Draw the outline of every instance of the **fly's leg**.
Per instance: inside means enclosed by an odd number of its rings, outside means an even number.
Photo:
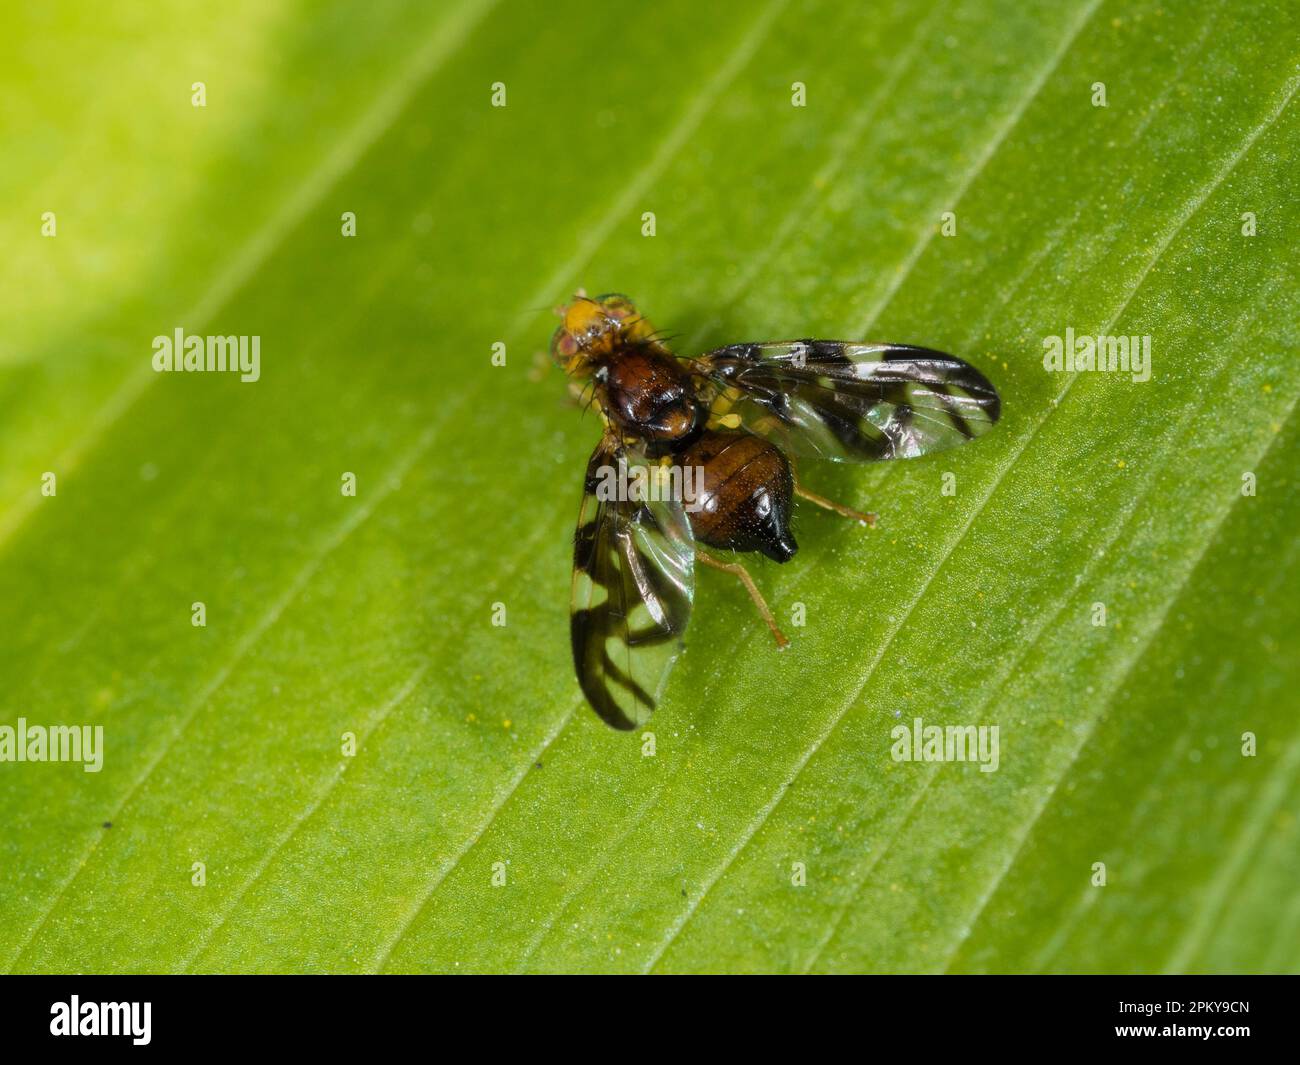
[[[861,512],[842,504],[833,501],[810,491],[800,484],[796,478],[794,485],[794,491],[796,495],[826,509],[870,527],[874,527],[877,519],[874,513]]]
[[[706,565],[737,577],[745,588],[762,618],[774,636],[780,650],[789,645],[789,641],[778,627],[771,611],[744,566],[737,562],[725,562],[702,551],[697,547],[695,557]]]
[[[826,498],[805,488],[799,481],[797,468],[792,456],[788,456],[795,494],[819,506],[864,525],[871,527],[876,525],[877,516],[873,513],[864,513]]]

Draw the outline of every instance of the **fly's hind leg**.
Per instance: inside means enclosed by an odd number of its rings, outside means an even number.
[[[807,489],[800,483],[796,466],[792,457],[789,458],[794,491],[795,495],[833,512],[872,528],[876,525],[877,516],[873,513],[862,512],[831,500]]]
[[[778,627],[771,611],[743,565],[737,562],[725,562],[702,551],[696,547],[696,558],[704,564],[737,577],[745,588],[754,603],[756,608],[774,636],[780,650],[789,645],[789,641]]]
[[[877,516],[873,513],[861,512],[842,504],[835,502],[808,490],[796,481],[794,487],[795,494],[835,513],[868,526],[875,527]]]
[[[873,513],[865,513],[828,499],[807,489],[795,478],[794,485],[794,491],[796,495],[826,509],[845,517],[871,527],[876,525],[877,516]]]

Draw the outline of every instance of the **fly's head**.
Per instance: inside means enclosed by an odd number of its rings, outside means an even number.
[[[629,298],[621,294],[608,294],[592,298],[580,292],[569,304],[557,310],[563,321],[553,335],[551,343],[551,358],[568,373],[582,377],[592,374],[599,364],[607,362],[623,347],[632,344],[652,342],[653,330]]]

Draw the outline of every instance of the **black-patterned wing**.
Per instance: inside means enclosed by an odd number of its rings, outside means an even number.
[[[689,621],[694,589],[694,542],[688,517],[681,500],[631,501],[620,487],[620,464],[624,473],[621,484],[626,487],[630,468],[645,461],[607,437],[598,445],[589,463],[575,542],[571,618],[571,638],[576,671],[583,692],[594,709],[611,726],[629,731],[647,721],[681,648],[680,639]]]
[[[902,345],[805,340],[731,345],[703,355],[696,364],[721,390],[712,410],[716,417],[736,415],[743,426],[790,452],[842,461],[874,461],[917,456],[957,445],[987,432],[1000,416],[1000,400],[994,387],[981,373],[960,359],[924,348]]]

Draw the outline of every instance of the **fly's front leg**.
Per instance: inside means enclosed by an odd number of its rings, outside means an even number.
[[[704,564],[737,577],[748,592],[758,611],[774,636],[780,650],[789,645],[789,641],[778,627],[771,611],[744,566],[737,562],[727,563],[702,551],[696,547],[696,558]]]

